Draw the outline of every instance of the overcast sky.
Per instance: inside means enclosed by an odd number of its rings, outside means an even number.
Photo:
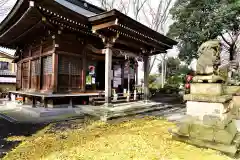
[[[11,10],[14,5],[16,2],[16,0],[1,0],[0,3],[0,22],[6,17]],[[15,50],[11,50],[6,48],[0,47],[0,51],[2,51],[12,55],[15,53]]]

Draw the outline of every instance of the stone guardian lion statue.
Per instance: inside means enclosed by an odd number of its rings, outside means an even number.
[[[197,61],[196,72],[197,75],[208,75],[217,74],[218,67],[220,64],[220,51],[221,47],[220,42],[219,40],[209,40],[211,41],[207,41],[200,46],[198,50],[198,55],[199,57]]]
[[[220,56],[221,50],[221,42],[218,40],[210,40],[205,42],[199,47],[199,48],[197,53],[199,57],[197,61],[196,68],[196,75],[193,79],[194,82],[201,82],[206,81],[210,83],[217,82],[226,82],[227,72],[226,68],[224,69],[220,69],[219,67],[221,64]]]

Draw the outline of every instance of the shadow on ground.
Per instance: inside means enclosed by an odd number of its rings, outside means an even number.
[[[184,97],[178,94],[168,94],[156,93],[152,98],[151,96],[151,100],[157,102],[165,103],[174,104],[182,104],[184,103],[183,98]]]
[[[6,154],[8,152],[17,146],[22,142],[20,141],[8,141],[7,138],[14,136],[23,136],[27,137],[32,135],[38,131],[39,130],[43,129],[46,125],[47,124],[19,124],[8,122],[7,120],[1,119],[0,120],[0,159],[4,157]]]

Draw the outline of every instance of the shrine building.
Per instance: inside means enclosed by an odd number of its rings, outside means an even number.
[[[119,98],[124,96],[123,92],[129,91],[129,96],[128,101],[133,100],[133,93],[136,88],[137,77],[137,69],[139,60],[144,62],[144,94],[143,98],[147,100],[149,95],[148,86],[149,66],[150,56],[163,53],[172,48],[177,42],[155,31],[114,9],[110,11],[106,11],[82,0],[18,0],[10,12],[0,25],[0,45],[7,48],[16,49],[14,57],[14,61],[17,65],[16,83],[17,91],[11,91],[10,93],[30,100],[34,108],[39,101],[44,107],[55,106],[66,104],[72,105],[77,104],[89,104],[92,99],[96,98],[101,102],[107,104],[113,103],[113,88]],[[134,99],[135,100],[141,100],[140,96]]]

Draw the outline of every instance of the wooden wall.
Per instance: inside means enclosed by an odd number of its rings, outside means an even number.
[[[84,48],[84,44],[82,42],[78,41],[76,37],[73,35],[65,35],[64,37],[60,37],[57,41],[57,42],[59,46],[60,47],[56,48],[56,52],[58,55],[58,90],[61,92],[78,92],[83,90],[83,76],[82,78],[83,70],[83,65],[82,61]]]
[[[81,77],[82,71],[82,62],[81,57],[71,56],[63,55],[59,55],[59,61],[58,65],[59,69],[58,76],[58,87],[60,91],[80,91],[82,88],[82,75]]]
[[[17,64],[17,88],[18,90],[29,91],[41,91],[52,92],[53,88],[52,78],[53,74],[53,65],[52,54],[54,54],[55,50],[55,48],[54,39],[49,39],[44,42],[38,43],[32,46],[28,46],[28,47],[24,49],[22,54],[21,59]]]

